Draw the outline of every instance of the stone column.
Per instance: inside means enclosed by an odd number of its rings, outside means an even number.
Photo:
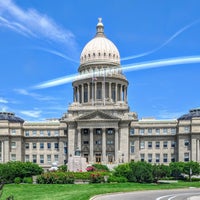
[[[109,97],[110,101],[112,98],[112,94],[111,93],[112,89],[111,84],[113,83],[109,82]]]
[[[118,100],[122,101],[123,100],[122,97],[123,89],[122,91],[123,87],[120,83],[120,99]]]
[[[78,136],[77,141],[78,139],[77,144],[78,148],[81,152],[81,129],[77,129],[78,133]]]
[[[77,86],[77,99],[78,103],[80,103],[80,99],[79,86]]]
[[[115,84],[115,102],[119,101],[118,100],[118,87],[116,86],[118,86],[116,82]]]
[[[200,151],[199,147],[199,143],[200,141],[198,139],[196,142],[196,162],[199,162],[199,151]]]
[[[126,104],[127,102],[127,86],[124,86],[124,98]]]
[[[106,136],[105,129],[106,128],[102,129],[102,160],[103,164],[106,164]]]
[[[81,91],[81,95],[82,99],[81,100],[83,104],[84,102],[84,85],[82,83],[81,88],[82,88]]]
[[[94,90],[94,103],[96,100],[96,95],[97,91],[96,93],[97,89],[97,82],[95,80],[94,85],[95,83]]]
[[[94,129],[90,128],[90,162],[92,162],[93,164],[94,158],[94,148],[93,143],[94,145],[93,138],[93,130]]]
[[[73,87],[73,102],[76,102],[76,94],[75,89],[77,88]]]
[[[88,102],[90,102],[90,83],[88,83]]]
[[[4,163],[4,143],[5,142],[1,141],[1,162]]]
[[[118,163],[118,145],[119,147],[118,142],[118,129],[115,129],[115,163]]]

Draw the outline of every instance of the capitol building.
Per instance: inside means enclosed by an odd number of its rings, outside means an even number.
[[[157,120],[153,118],[146,118],[138,119],[137,113],[129,110],[128,97],[128,81],[121,68],[120,63],[120,54],[115,44],[104,35],[104,26],[100,18],[96,27],[96,34],[93,39],[88,42],[83,49],[80,56],[80,64],[78,68],[79,77],[72,82],[73,92],[73,101],[60,119],[37,122],[26,121],[18,117],[13,112],[0,112],[0,162],[3,163],[10,161],[29,161],[38,164],[46,169],[50,168],[52,163],[56,162],[60,165],[67,164],[70,157],[74,156],[75,152],[79,151],[89,164],[99,163],[112,166],[131,161],[145,161],[150,163],[167,164],[171,162],[180,161],[186,162],[190,160],[200,162],[200,108],[192,109],[182,116],[175,120]]]

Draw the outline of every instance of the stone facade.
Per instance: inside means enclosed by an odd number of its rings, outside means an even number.
[[[80,60],[80,65],[78,69],[80,76],[72,83],[73,91],[73,101],[69,107],[67,112],[58,120],[51,120],[43,122],[24,122],[24,120],[16,117],[14,113],[4,112],[0,112],[0,162],[7,162],[11,160],[30,161],[38,164],[45,168],[50,168],[52,163],[57,162],[59,166],[68,163],[69,158],[74,156],[76,149],[80,150],[82,158],[85,158],[88,164],[101,163],[110,166],[116,165],[133,160],[137,161],[142,160],[152,163],[161,163],[168,164],[175,161],[182,161],[186,162],[190,160],[200,162],[199,150],[200,142],[200,109],[193,109],[187,114],[175,120],[157,120],[152,118],[148,118],[139,120],[136,112],[130,112],[128,104],[128,81],[122,72],[120,65],[120,56],[117,48],[104,34],[104,27],[100,19],[97,25],[97,32],[95,36],[83,49]]]

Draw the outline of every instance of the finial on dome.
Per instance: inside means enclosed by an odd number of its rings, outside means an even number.
[[[104,32],[104,26],[102,22],[102,18],[98,18],[98,23],[96,27],[97,32],[96,35],[97,36],[105,37]]]

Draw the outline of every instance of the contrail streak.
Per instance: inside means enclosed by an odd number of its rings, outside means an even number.
[[[71,61],[75,63],[80,63],[78,61],[71,58],[60,52],[53,50],[45,48],[43,48],[37,47],[39,48],[34,48],[36,49],[50,53],[58,56],[65,59],[66,60],[67,60]]]
[[[179,65],[196,63],[200,63],[200,56],[191,56],[189,57],[178,57],[165,59],[148,61],[148,62],[135,63],[127,65],[121,66],[117,66],[114,70],[113,72],[119,70],[121,70],[125,72],[132,71],[137,71],[146,69],[159,68],[169,66]],[[52,87],[64,84],[78,80],[88,78],[92,78],[94,74],[92,73],[88,73],[86,74],[74,74],[56,79],[47,81],[48,82],[41,83],[37,85],[32,87],[32,89],[40,89]],[[109,70],[104,71],[107,73],[112,73],[112,70],[113,69]],[[99,72],[95,72],[95,76],[99,76]],[[102,71],[100,77],[102,74],[103,74]]]
[[[135,55],[122,58],[121,57],[121,61],[123,61],[137,58],[149,55],[156,52],[165,46],[178,36],[185,31],[194,25],[200,22],[200,19],[197,20],[185,26],[179,30],[174,34],[167,40],[162,44],[156,48],[146,52],[139,54],[137,54]]]

